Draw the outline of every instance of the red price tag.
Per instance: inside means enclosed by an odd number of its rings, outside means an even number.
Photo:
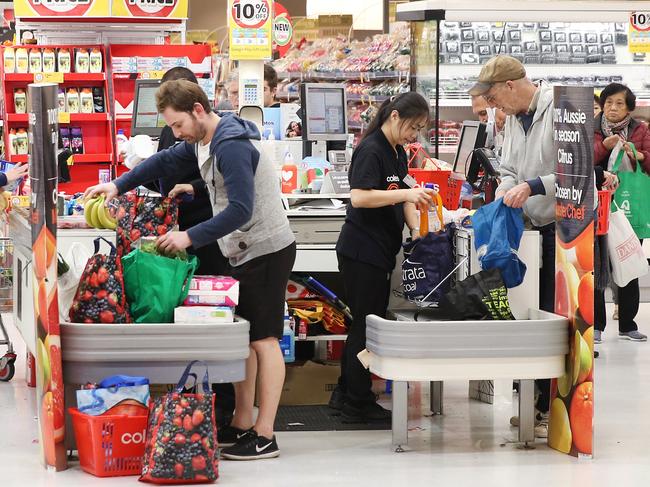
[[[270,10],[271,10],[268,0],[234,0],[232,5],[231,14],[236,24],[240,27],[254,29],[262,27],[269,19],[271,14]]]

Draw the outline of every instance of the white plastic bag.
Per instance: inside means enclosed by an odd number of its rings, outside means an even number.
[[[69,321],[69,311],[73,301],[82,274],[88,260],[92,255],[86,247],[79,243],[73,243],[69,249],[64,259],[69,267],[69,271],[58,277],[57,281],[58,289],[59,316],[60,322],[65,322]]]
[[[640,242],[626,216],[618,207],[614,201],[613,205],[618,209],[610,214],[610,223],[607,238],[608,249],[612,270],[612,277],[614,281],[619,287],[623,287],[634,279],[642,277],[648,273],[648,263]]]

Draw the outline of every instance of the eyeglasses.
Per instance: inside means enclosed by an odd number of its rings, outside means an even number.
[[[492,91],[496,89],[494,88],[498,86],[502,83],[495,83],[483,96],[483,97],[488,104],[490,104],[494,102],[496,93],[489,94]]]

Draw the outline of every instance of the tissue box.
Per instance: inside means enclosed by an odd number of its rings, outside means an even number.
[[[190,288],[188,295],[183,304],[186,306],[227,306],[232,307],[237,306],[239,295],[239,282],[232,277],[224,276],[194,276],[190,283]]]
[[[232,307],[218,306],[185,306],[175,308],[174,317],[174,323],[234,323],[234,315]]]

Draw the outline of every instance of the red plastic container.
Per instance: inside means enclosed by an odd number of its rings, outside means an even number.
[[[140,475],[145,447],[148,412],[147,408],[141,407],[142,415],[135,416],[119,415],[108,415],[92,416],[81,413],[75,408],[69,408],[67,412],[71,415],[81,468],[85,471],[99,477],[105,477],[135,475]]]
[[[609,227],[609,220],[611,201],[612,192],[608,190],[602,190],[598,192],[597,220],[596,235],[603,235],[607,234]]]
[[[442,197],[444,207],[449,210],[454,210],[458,209],[461,189],[464,179],[462,175],[456,174],[451,171],[439,170],[430,170],[409,168],[408,172],[416,181],[419,186],[423,187],[427,183],[433,183],[436,188]]]

